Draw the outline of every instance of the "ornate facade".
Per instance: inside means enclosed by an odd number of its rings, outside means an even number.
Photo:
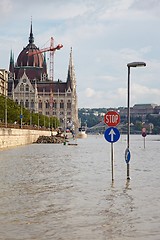
[[[16,63],[14,63],[14,57],[12,51],[10,57],[8,88],[8,93],[9,97],[19,104],[27,108],[33,112],[38,113],[49,116],[56,116],[60,121],[62,129],[69,128],[73,127],[77,129],[79,124],[78,123],[78,108],[77,101],[76,84],[76,80],[73,62],[72,49],[71,49],[68,69],[68,73],[67,77],[66,82],[59,81],[54,81],[49,78],[47,72],[47,67],[45,55],[39,52],[39,48],[34,44],[34,39],[32,29],[32,23],[31,26],[29,39],[29,44],[21,51],[17,59]],[[38,53],[32,55],[29,54],[34,51]]]
[[[8,92],[8,71],[4,69],[0,69],[0,95],[7,96]]]

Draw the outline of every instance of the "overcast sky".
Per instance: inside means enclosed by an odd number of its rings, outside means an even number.
[[[64,47],[55,53],[54,62],[54,80],[60,79],[66,82],[69,60],[70,48],[73,47],[73,58],[77,82],[78,108],[87,107],[92,108],[127,106],[127,63],[138,61],[146,62],[147,66],[140,68],[131,68],[131,107],[135,104],[150,103],[154,103],[160,105],[160,33],[159,29],[160,23],[160,0],[45,0],[24,0],[0,0],[0,14],[1,18],[0,25],[0,68],[4,68],[8,69],[11,48],[14,53],[15,63],[19,53],[28,43],[32,15],[34,40],[37,47],[42,48],[50,46],[50,38],[54,36],[55,44],[62,43]],[[48,57],[47,55],[49,65],[49,54]]]

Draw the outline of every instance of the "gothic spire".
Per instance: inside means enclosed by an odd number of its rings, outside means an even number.
[[[34,43],[34,39],[32,29],[32,18],[31,21],[31,26],[30,30],[29,43],[32,44]]]
[[[10,57],[10,63],[13,63],[14,62],[12,50],[11,48]]]
[[[70,55],[69,64],[68,71],[67,82],[70,82],[71,89],[73,89],[74,88],[76,84],[76,80],[74,68],[73,61],[72,50],[72,46],[71,48]]]
[[[47,73],[47,65],[46,56],[46,52],[44,52],[44,56],[43,65],[43,72],[46,73]]]
[[[72,46],[71,48],[70,55],[69,66],[72,67],[73,67],[73,59],[72,50]]]
[[[10,73],[12,73],[13,75],[14,71],[14,55],[11,49],[10,56],[10,62],[9,69]]]

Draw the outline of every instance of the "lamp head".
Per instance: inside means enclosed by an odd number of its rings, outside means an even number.
[[[132,63],[128,63],[127,66],[128,67],[141,67],[146,66],[146,63],[144,62],[130,62]]]

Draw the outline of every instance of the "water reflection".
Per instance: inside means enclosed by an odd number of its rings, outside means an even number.
[[[106,240],[108,235],[110,239],[127,239],[127,237],[134,237],[135,232],[134,231],[134,226],[131,220],[132,218],[132,213],[134,210],[134,203],[132,195],[127,191],[131,190],[130,183],[131,182],[127,180],[126,185],[124,189],[117,187],[117,185],[116,184],[112,182],[111,187],[112,188],[108,189],[108,193],[106,196],[106,207],[102,215],[105,216],[103,227],[104,236],[106,236]]]

